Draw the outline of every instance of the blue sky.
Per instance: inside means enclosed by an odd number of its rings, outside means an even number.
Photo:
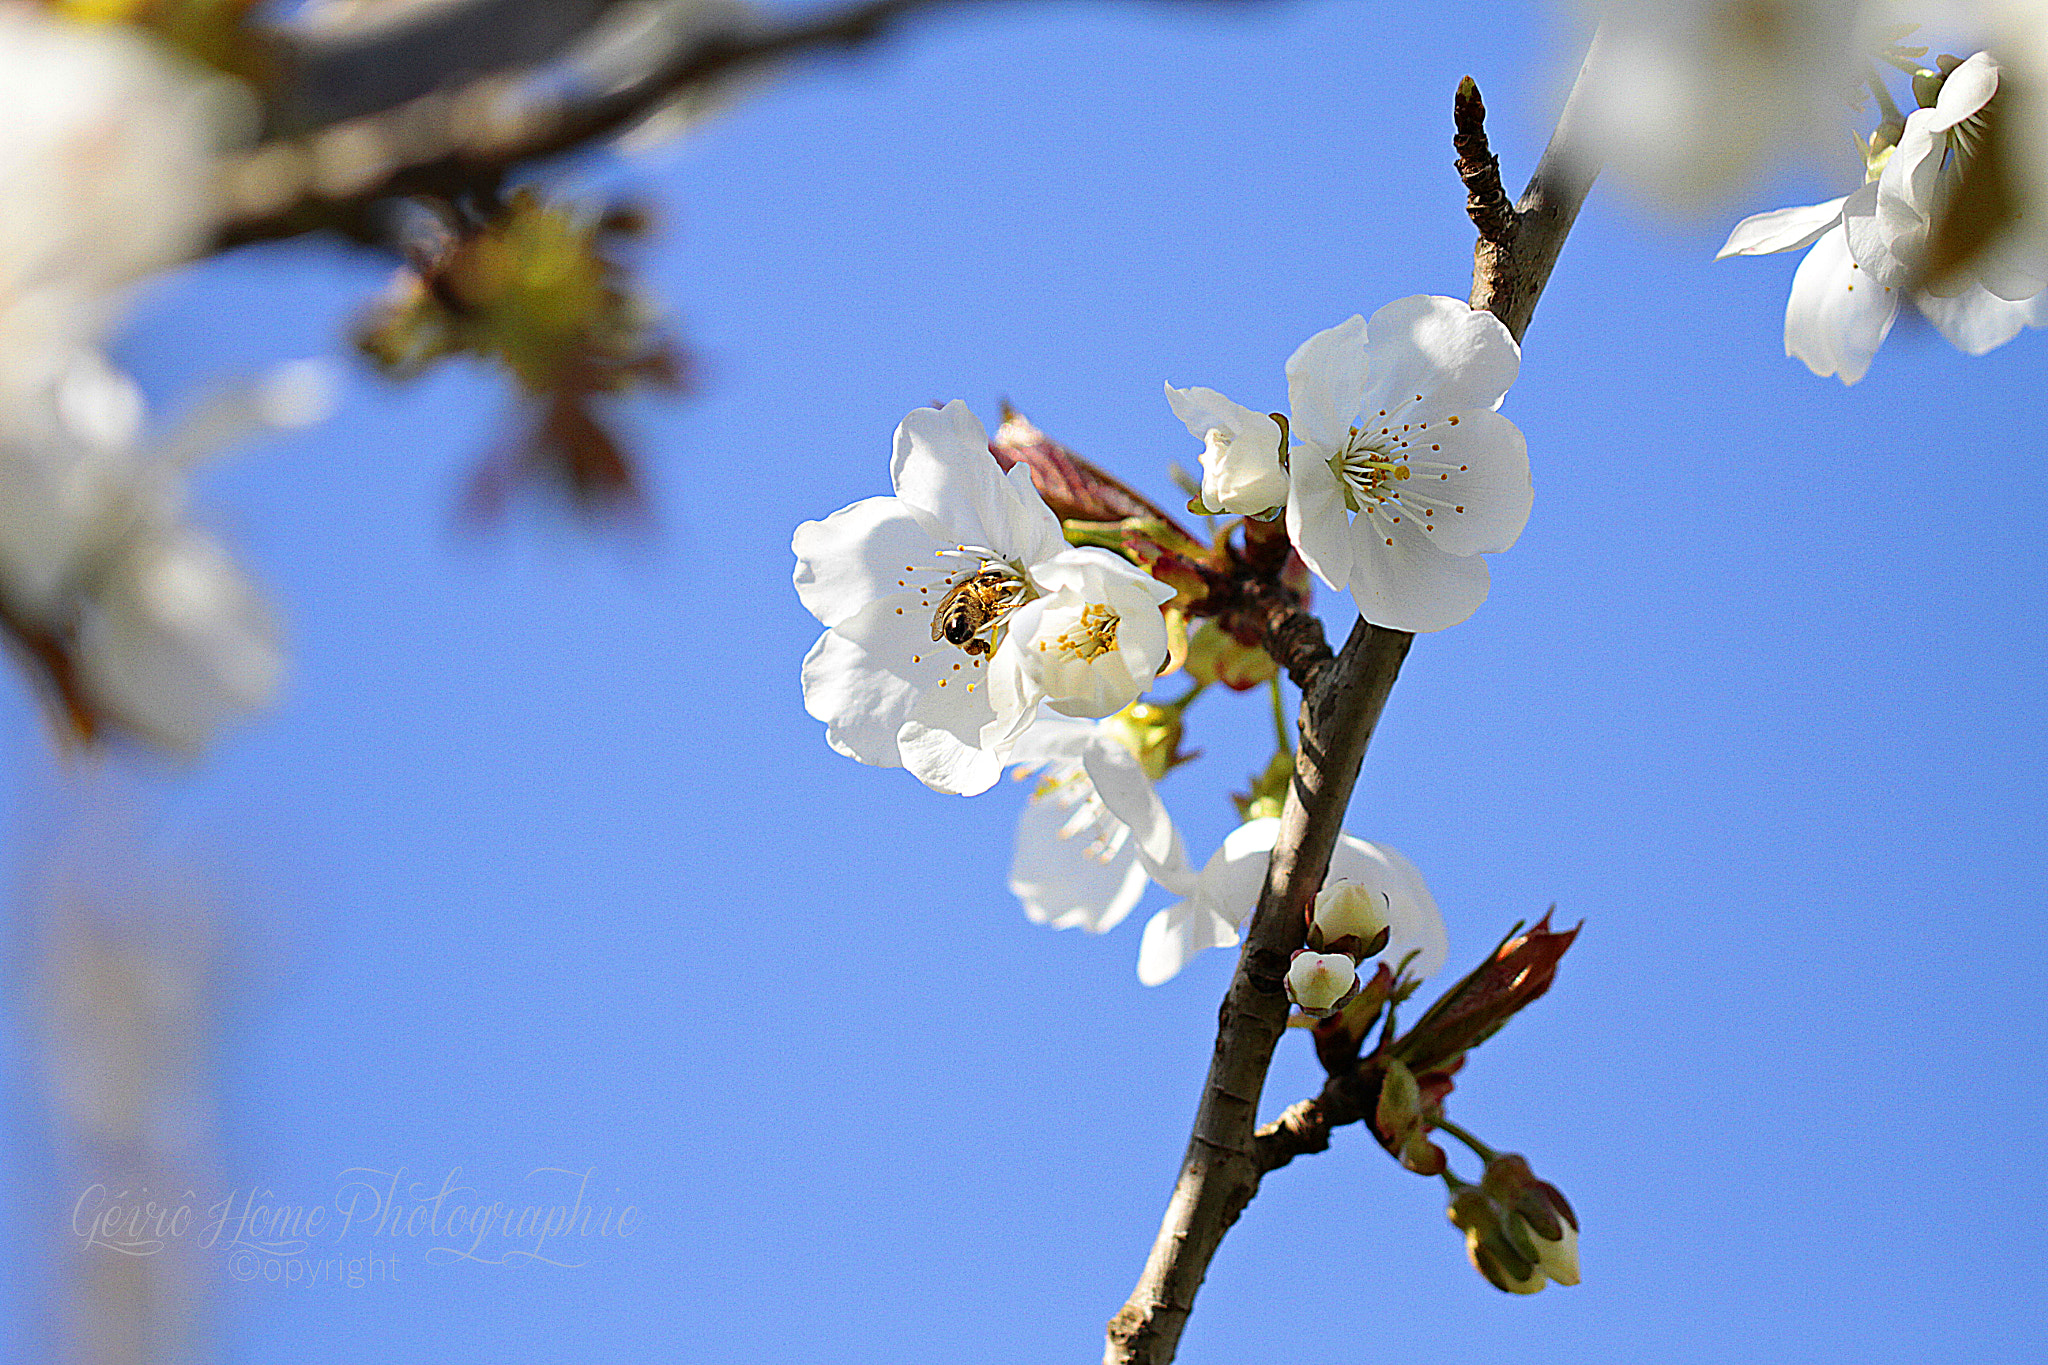
[[[537,514],[479,536],[454,525],[462,475],[509,415],[495,382],[455,367],[403,389],[354,370],[331,422],[210,468],[197,499],[287,612],[294,672],[286,699],[193,770],[126,760],[105,775],[145,809],[154,842],[216,869],[241,937],[221,1071],[226,1185],[329,1206],[352,1167],[525,1199],[539,1167],[591,1173],[592,1196],[639,1211],[630,1234],[585,1238],[579,1267],[428,1260],[420,1238],[339,1239],[329,1254],[393,1254],[399,1274],[356,1290],[236,1282],[224,1260],[199,1261],[223,1360],[1089,1360],[1136,1276],[1173,1183],[1231,963],[1216,952],[1157,990],[1134,980],[1140,913],[1102,939],[1032,927],[1003,886],[1019,792],[959,800],[834,755],[802,708],[796,667],[818,630],[789,588],[791,528],[886,487],[890,431],[911,406],[960,396],[991,422],[1005,396],[1058,438],[1166,501],[1168,465],[1199,453],[1160,395],[1162,380],[1281,407],[1285,357],[1309,334],[1408,293],[1467,293],[1471,239],[1448,149],[1451,90],[1476,76],[1510,184],[1520,186],[1546,138],[1574,56],[1541,10],[1325,3],[1203,13],[1168,5],[1014,5],[941,18],[870,54],[792,72],[683,144],[568,171],[572,185],[648,197],[661,211],[644,276],[702,362],[698,392],[625,415],[652,468],[658,533],[591,538]],[[1903,323],[1858,387],[1815,378],[1781,353],[1792,258],[1711,262],[1734,218],[1846,189],[1792,170],[1705,222],[1673,223],[1600,184],[1528,332],[1521,378],[1502,408],[1528,436],[1537,507],[1473,620],[1416,642],[1369,756],[1346,828],[1409,854],[1445,909],[1455,968],[1549,905],[1586,928],[1551,994],[1471,1059],[1449,1112],[1565,1189],[1582,1217],[1583,1285],[1510,1300],[1470,1270],[1436,1184],[1401,1172],[1358,1130],[1270,1178],[1212,1266],[1181,1355],[1195,1363],[1431,1353],[1611,1361],[2038,1359],[2042,1017],[2043,569],[2039,334],[1974,361]],[[148,302],[120,354],[167,405],[219,373],[330,351],[389,273],[378,259],[306,242],[209,262]],[[1199,859],[1230,829],[1229,792],[1265,761],[1269,722],[1258,696],[1204,699],[1189,739],[1207,755],[1161,788]],[[24,686],[0,687],[0,739],[25,866],[62,779]],[[8,1218],[20,1246],[70,1203],[21,1140]],[[1266,1093],[1271,1114],[1320,1083],[1304,1039],[1286,1039]],[[36,1132],[29,1070],[9,1076],[11,1132]]]

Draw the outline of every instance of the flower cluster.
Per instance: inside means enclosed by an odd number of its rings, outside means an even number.
[[[1922,71],[1914,87],[1926,104],[1900,122],[1882,125],[1865,148],[1865,183],[1849,195],[1819,204],[1756,214],[1736,225],[1718,256],[1766,254],[1810,248],[1794,276],[1785,322],[1785,350],[1820,376],[1837,375],[1846,385],[1861,380],[1897,317],[1902,299],[1908,297],[1944,337],[1967,354],[1981,355],[2011,340],[2022,328],[2048,325],[2048,252],[2025,247],[2017,234],[1994,242],[1962,267],[1936,276],[1928,249],[1937,225],[1970,184],[1990,127],[2000,115],[2000,64],[1983,51],[1960,63],[1944,59],[1942,69]]]
[[[1524,1157],[1513,1153],[1491,1155],[1480,1183],[1470,1184],[1446,1175],[1453,1192],[1447,1211],[1450,1221],[1465,1234],[1467,1253],[1475,1269],[1500,1290],[1517,1294],[1535,1294],[1552,1282],[1571,1287],[1580,1282],[1577,1248],[1578,1222],[1568,1202],[1554,1186],[1535,1177]]]
[[[1232,945],[1264,879],[1278,825],[1255,809],[1199,872],[1152,785],[1177,761],[1181,710],[1209,680],[1277,687],[1270,657],[1243,643],[1265,666],[1216,667],[1221,638],[1213,619],[1196,635],[1207,670],[1177,702],[1140,702],[1170,659],[1169,603],[1181,611],[1210,573],[1246,562],[1223,535],[1205,551],[1142,499],[1036,436],[1042,459],[1003,465],[976,416],[957,401],[906,415],[895,435],[891,495],[863,500],[795,530],[795,588],[823,630],[802,666],[803,699],[835,750],[868,764],[905,768],[936,791],[969,795],[988,790],[1006,764],[1035,783],[1019,826],[1010,883],[1033,921],[1103,933],[1125,919],[1154,882],[1181,898],[1146,924],[1138,974],[1149,985],[1173,978],[1203,948]],[[1454,299],[1414,295],[1310,337],[1285,366],[1291,413],[1260,414],[1208,389],[1166,387],[1171,409],[1203,443],[1200,512],[1237,515],[1275,525],[1259,541],[1281,552],[1263,572],[1292,576],[1299,595],[1310,571],[1350,593],[1367,621],[1395,630],[1439,630],[1465,619],[1486,596],[1490,575],[1480,555],[1510,547],[1528,518],[1532,495],[1523,437],[1496,409],[1519,371],[1519,347],[1499,320]],[[1371,910],[1384,920],[1372,934],[1322,928],[1294,986],[1306,1010],[1321,1010],[1355,988],[1357,963],[1380,952],[1418,979],[1443,963],[1443,924],[1419,874],[1399,853],[1345,835],[1333,861],[1329,917]],[[1037,470],[1075,522],[1065,528],[1032,479]],[[1103,507],[1127,507],[1120,534],[1103,535]],[[1292,766],[1284,735],[1276,765]]]
[[[1286,363],[1290,414],[1261,415],[1209,389],[1166,389],[1173,411],[1204,444],[1201,510],[1269,517],[1283,506],[1288,537],[1307,565],[1332,588],[1349,590],[1363,619],[1386,628],[1417,632],[1442,630],[1469,617],[1487,595],[1491,576],[1480,554],[1510,548],[1528,520],[1533,497],[1524,438],[1496,409],[1519,372],[1519,347],[1500,320],[1454,299],[1418,294],[1311,336]]]
[[[1061,716],[1107,717],[1137,699],[1167,660],[1167,631],[1159,607],[1174,591],[1115,554],[1095,547],[1068,547],[1059,524],[1020,465],[1005,476],[990,453],[986,429],[957,399],[941,409],[917,409],[898,426],[891,468],[894,496],[870,498],[798,528],[793,539],[798,596],[826,629],[803,664],[804,701],[835,749],[868,764],[906,768],[937,791],[972,795],[988,789],[1043,704]]]

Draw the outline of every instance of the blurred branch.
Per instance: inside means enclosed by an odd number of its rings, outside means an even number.
[[[1176,1188],[1137,1287],[1108,1327],[1105,1365],[1164,1365],[1173,1358],[1196,1293],[1225,1234],[1257,1192],[1260,1178],[1279,1152],[1270,1142],[1263,1151],[1254,1131],[1263,1082],[1290,1008],[1282,984],[1289,956],[1304,943],[1307,907],[1321,884],[1369,740],[1413,637],[1358,621],[1339,656],[1315,676],[1304,696],[1297,761],[1268,875],[1220,1014],[1216,1046]],[[1520,341],[1595,172],[1567,155],[1591,54],[1503,242],[1481,238],[1475,253],[1473,307],[1492,311]],[[1482,102],[1461,86],[1456,112],[1461,154],[1475,149],[1486,161]],[[1327,1124],[1298,1150],[1313,1150],[1315,1136],[1327,1141]],[[1363,1094],[1339,1098],[1347,1108]]]
[[[619,0],[389,0],[381,5],[326,3],[296,17],[275,34],[278,63],[287,75],[271,117],[281,129],[306,130],[386,110],[447,85],[494,72],[535,65],[552,57],[603,17]]]
[[[650,25],[634,54],[639,70],[600,89],[568,90],[540,79],[521,82],[510,75],[486,76],[454,90],[437,86],[395,107],[337,122],[305,136],[268,143],[248,155],[228,176],[229,211],[215,244],[222,248],[329,228],[369,241],[380,236],[372,211],[379,200],[424,193],[450,199],[494,191],[508,171],[522,163],[565,153],[625,131],[687,92],[805,50],[858,47],[876,41],[913,12],[986,3],[982,0],[865,0],[796,21],[765,23],[742,12],[712,27]],[[448,30],[449,51],[432,44],[451,77],[473,68],[466,55],[467,27]],[[348,57],[313,70],[376,65],[374,44],[366,39]],[[424,80],[426,57],[410,57],[407,88]],[[482,15],[495,7],[481,0],[468,0],[463,12]],[[604,5],[579,0],[576,8],[593,14]],[[400,29],[409,52],[417,31]]]

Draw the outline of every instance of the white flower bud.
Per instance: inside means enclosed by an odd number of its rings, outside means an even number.
[[[1166,386],[1170,405],[1192,434],[1204,440],[1201,504],[1211,512],[1258,517],[1286,504],[1290,479],[1281,459],[1286,437],[1272,415],[1254,412],[1207,388],[1176,389]]]
[[[1319,892],[1313,905],[1312,920],[1324,943],[1333,943],[1346,938],[1355,938],[1367,949],[1390,928],[1389,899],[1385,893],[1358,882],[1346,880],[1332,883]]]
[[[1531,1228],[1531,1239],[1538,1252],[1537,1269],[1556,1283],[1567,1286],[1574,1286],[1580,1283],[1580,1276],[1577,1249],[1577,1229],[1569,1219],[1559,1218],[1561,1237],[1555,1241],[1546,1239]]]
[[[1351,992],[1357,981],[1355,964],[1348,956],[1341,954],[1322,954],[1303,950],[1294,956],[1287,973],[1286,980],[1289,997],[1306,1012],[1314,1014],[1329,1010]]]

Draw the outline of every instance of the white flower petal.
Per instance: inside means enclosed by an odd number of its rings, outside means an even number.
[[[1239,940],[1234,925],[1191,901],[1184,901],[1157,913],[1147,923],[1141,941],[1137,972],[1141,983],[1147,986],[1159,986],[1177,975],[1192,958],[1208,948],[1234,946]]]
[[[2048,322],[2048,293],[2040,293],[2019,302],[2005,299],[1974,283],[1967,291],[1947,299],[1924,294],[1915,300],[1920,310],[1948,341],[1969,355],[1982,355],[2010,341],[2025,327],[2041,327]]]
[[[1448,957],[1448,938],[1440,911],[1419,870],[1408,858],[1389,846],[1369,842],[1344,833],[1333,850],[1327,883],[1352,879],[1386,894],[1390,937],[1382,956],[1390,965],[1398,967],[1410,953],[1416,954],[1406,972],[1419,981],[1440,969]]]
[[[1519,373],[1519,348],[1505,325],[1489,312],[1473,309],[1464,301],[1441,296],[1416,295],[1394,301],[1377,310],[1367,326],[1368,380],[1362,405],[1367,417],[1424,401],[1441,413],[1497,407]],[[1356,409],[1345,417],[1347,425],[1359,415]]]
[[[834,750],[871,766],[902,767],[897,737],[915,702],[917,691],[906,679],[874,666],[862,646],[830,629],[822,634],[803,662],[802,681],[806,712],[827,725],[827,741]]]
[[[851,618],[874,599],[906,592],[909,569],[929,572],[944,565],[934,558],[934,539],[901,499],[877,496],[853,504],[820,521],[804,521],[792,535],[792,548],[798,560],[793,579],[802,604],[826,627],[834,627]]]
[[[1825,232],[1840,221],[1847,195],[1820,204],[1785,208],[1747,217],[1736,225],[1714,259],[1722,259],[1735,255],[1760,255],[1802,249],[1811,245]]]
[[[1815,243],[1795,273],[1786,313],[1785,342],[1787,354],[1804,362],[1816,376],[1839,375],[1844,385],[1860,381],[1896,317],[1898,292],[1869,278],[1856,267],[1845,233],[1829,232]]]
[[[284,669],[274,616],[225,551],[209,537],[181,528],[164,537],[129,546],[79,622],[76,649],[82,676],[96,697],[126,722],[165,746],[185,750],[201,748],[234,714],[263,706],[276,694]]]
[[[1352,546],[1343,491],[1324,454],[1309,446],[1296,447],[1290,470],[1290,492],[1284,520],[1289,537],[1305,564],[1331,587],[1342,590],[1352,571]]]
[[[1432,422],[1426,439],[1411,447],[1410,464],[1415,476],[1399,485],[1399,507],[1406,521],[1432,511],[1423,521],[1439,550],[1455,555],[1502,551],[1512,546],[1526,525],[1534,500],[1525,441],[1517,426],[1488,407],[1461,413],[1455,422]]]
[[[1351,423],[1360,410],[1368,379],[1366,325],[1363,316],[1355,315],[1342,324],[1317,333],[1299,346],[1286,364],[1292,437],[1333,451],[1342,445]]]
[[[1062,837],[1069,810],[1052,798],[1030,800],[1019,819],[1009,885],[1032,921],[1059,929],[1078,927],[1093,933],[1105,932],[1121,922],[1141,898],[1148,880],[1137,855],[1134,842],[1126,837],[1108,857],[1091,856],[1089,842],[1082,836]]]
[[[1084,772],[1108,811],[1131,831],[1133,851],[1152,878],[1178,895],[1192,895],[1197,876],[1189,861],[1180,835],[1137,757],[1112,737],[1104,735],[1099,742],[1088,745],[1082,756]]]
[[[1349,589],[1364,620],[1384,628],[1421,633],[1445,629],[1466,620],[1484,601],[1490,588],[1490,571],[1479,555],[1452,555],[1438,548],[1412,517],[1393,525],[1380,516],[1362,514],[1352,523],[1353,565]]]
[[[1938,131],[1946,131],[1981,112],[1997,92],[2001,73],[1999,63],[1987,52],[1980,51],[1963,61],[1943,82],[1934,107],[1926,112],[1931,126]]]
[[[1002,470],[989,450],[986,430],[962,400],[953,400],[942,409],[919,408],[907,415],[897,429],[891,472],[894,489],[937,544],[947,548],[961,544],[991,549],[1002,557],[1029,564],[1066,546],[1058,520],[1033,490],[1027,496]]]

